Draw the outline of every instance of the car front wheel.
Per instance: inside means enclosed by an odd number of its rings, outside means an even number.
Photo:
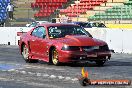
[[[52,63],[55,65],[59,65],[60,64],[58,56],[58,51],[55,49],[53,49],[52,52]]]

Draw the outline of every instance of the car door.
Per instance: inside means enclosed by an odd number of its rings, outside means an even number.
[[[35,56],[37,55],[37,47],[36,47],[38,43],[37,42],[37,37],[38,39],[37,34],[39,28],[37,27],[36,29],[35,27],[33,31],[32,31],[30,39],[28,43],[30,48],[30,52]]]
[[[35,50],[34,54],[38,56],[36,57],[39,57],[39,59],[46,58],[43,60],[46,60],[47,56],[47,42],[48,44],[46,33],[46,29],[42,26],[38,26],[40,27],[37,27],[35,31],[32,32],[33,37],[34,36],[33,40],[34,39],[36,40],[32,41],[31,48],[35,48],[35,49],[34,52]]]
[[[43,60],[46,60],[47,56],[47,51],[48,47],[47,49],[48,45],[47,46],[48,43],[46,31],[47,30],[43,27],[39,27],[39,31],[38,29],[39,32],[38,37],[39,35],[37,43],[38,41],[39,45],[37,45],[38,49],[37,53],[38,52],[40,57],[42,58],[46,58]]]

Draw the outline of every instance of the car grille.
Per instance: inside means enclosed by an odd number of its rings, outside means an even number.
[[[87,52],[96,51],[108,51],[109,49],[107,45],[103,45],[105,46],[83,46],[82,49]]]

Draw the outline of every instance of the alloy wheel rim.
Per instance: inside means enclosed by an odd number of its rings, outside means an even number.
[[[53,63],[56,64],[58,63],[58,53],[55,49],[53,52]]]
[[[23,52],[24,59],[26,59],[27,61],[28,57],[28,50],[25,46]]]

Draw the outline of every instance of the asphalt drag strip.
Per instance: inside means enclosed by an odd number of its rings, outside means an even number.
[[[111,60],[106,63],[105,64],[103,67],[99,67],[97,66],[93,63],[89,63],[69,64],[64,64],[60,66],[48,65],[47,63],[43,62],[29,64],[25,62],[19,52],[19,50],[18,46],[14,46],[0,45],[0,88],[25,88],[23,87],[30,88],[85,88],[81,86],[78,81],[78,77],[81,76],[81,71],[82,67],[85,67],[86,71],[87,69],[89,73],[89,78],[94,80],[95,79],[127,79],[132,80],[132,54],[116,54],[118,53],[112,54]],[[90,86],[86,86],[86,88],[132,88],[132,85],[128,86],[113,86],[115,85],[109,86],[99,86],[91,85],[93,86],[88,85]]]

